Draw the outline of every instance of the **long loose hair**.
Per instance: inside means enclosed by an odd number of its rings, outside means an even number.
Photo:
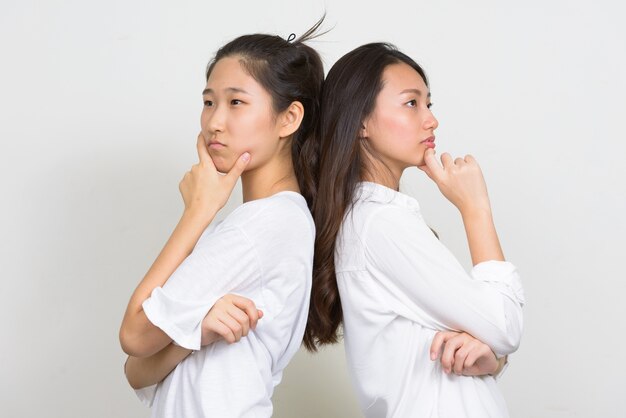
[[[304,345],[310,351],[316,351],[319,346],[338,342],[339,327],[342,323],[342,311],[335,270],[335,244],[344,218],[353,205],[356,187],[369,168],[365,163],[368,154],[372,156],[372,149],[360,135],[363,123],[374,110],[377,97],[383,86],[383,72],[387,66],[398,63],[404,63],[415,69],[428,85],[424,71],[416,62],[389,43],[371,43],[359,47],[346,54],[335,63],[327,75],[322,92],[319,143],[317,147],[317,194],[313,204],[313,215],[316,227],[316,234],[312,290],[307,324],[304,337]]]

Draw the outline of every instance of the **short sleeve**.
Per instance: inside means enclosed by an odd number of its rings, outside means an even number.
[[[142,305],[147,317],[153,324],[161,329],[179,345],[190,350],[199,350],[201,345],[201,322],[215,302],[227,293],[238,293],[249,297],[255,295],[260,288],[261,270],[256,250],[242,229],[234,226],[214,230],[210,233],[203,235],[193,251],[176,270],[163,286],[155,288],[150,296]]]
[[[156,394],[157,384],[155,384],[144,388],[135,389],[135,393],[138,398],[144,406],[148,407],[152,407]]]
[[[393,307],[397,312],[434,329],[448,329],[467,332],[487,344],[499,355],[508,354],[516,350],[521,337],[523,294],[515,267],[509,262],[492,261],[478,264],[469,275],[456,259],[434,235],[418,214],[404,208],[387,206],[372,216],[366,232],[366,256],[380,283],[396,301]]]

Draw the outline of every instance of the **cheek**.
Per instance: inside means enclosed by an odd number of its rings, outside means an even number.
[[[215,152],[211,153],[217,168],[221,171],[230,169],[238,157],[245,152],[251,153],[251,161],[246,170],[249,170],[257,167],[267,159],[269,139],[273,134],[272,130],[273,126],[271,117],[266,117],[265,115],[252,112],[247,113],[241,112],[241,114],[235,115],[228,120],[226,132],[227,134],[228,148],[223,152]]]
[[[396,114],[390,113],[380,118],[380,130],[383,134],[383,138],[385,138],[385,147],[394,154],[404,154],[413,148],[418,144],[416,132],[416,124],[408,117],[401,114]]]
[[[383,124],[386,131],[391,135],[395,137],[404,136],[404,132],[406,131],[406,126],[407,124],[405,118],[399,115],[388,114],[381,117],[381,124]]]
[[[229,125],[230,139],[233,146],[233,150],[242,153],[246,151],[252,153],[259,152],[265,142],[267,137],[271,134],[270,118],[257,112],[251,112],[244,114],[243,113],[232,119]]]

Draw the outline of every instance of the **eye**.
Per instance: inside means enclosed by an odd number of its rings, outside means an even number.
[[[417,101],[414,99],[406,103],[409,107],[416,107],[417,105]]]
[[[205,99],[204,104],[207,107],[211,107],[213,106],[213,102],[210,100],[206,100]]]
[[[427,106],[428,110],[429,109],[433,106],[433,103],[428,103]]]
[[[234,99],[232,100],[231,101],[231,105],[238,105],[244,103],[240,100],[238,99]]]

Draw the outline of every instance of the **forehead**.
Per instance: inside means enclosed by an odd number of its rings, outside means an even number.
[[[247,91],[251,93],[259,93],[264,90],[261,86],[243,67],[240,61],[241,57],[237,56],[221,58],[214,66],[212,71],[207,81],[206,87],[217,93],[229,88],[239,88]]]
[[[415,69],[404,63],[396,63],[386,67],[383,73],[382,78],[384,85],[382,90],[392,94],[398,94],[402,91],[408,89],[418,89],[425,95],[427,95],[429,91],[423,79]]]

